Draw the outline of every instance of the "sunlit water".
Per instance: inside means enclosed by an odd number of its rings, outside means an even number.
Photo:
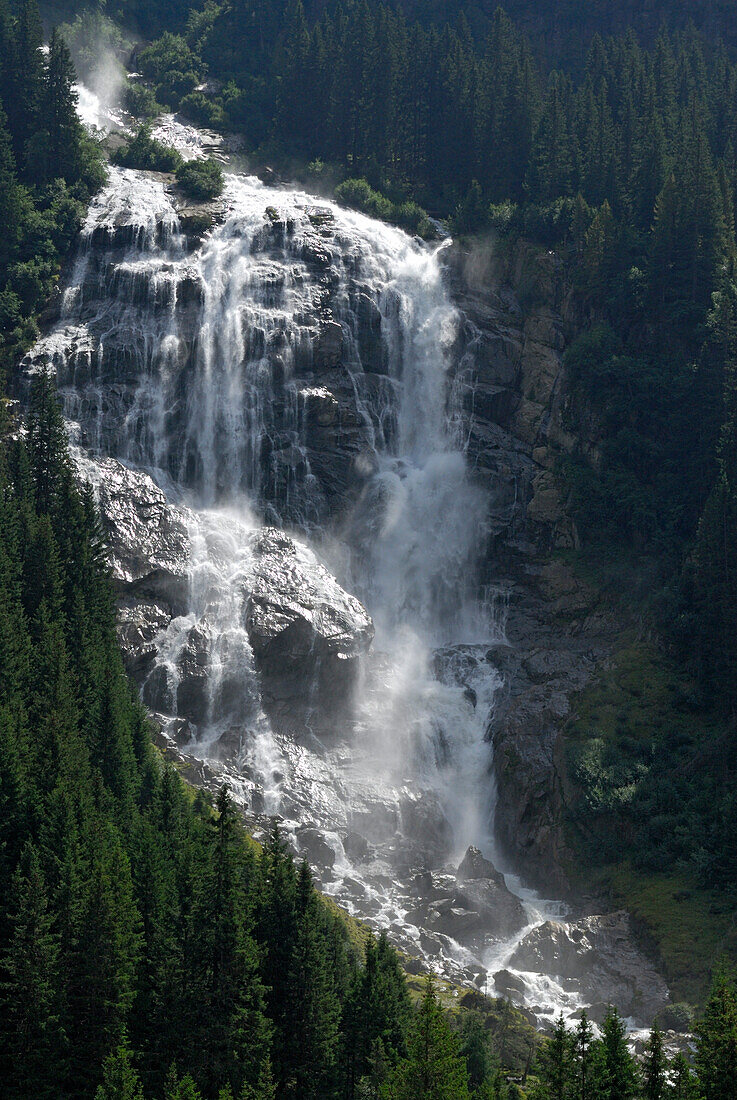
[[[259,819],[278,814],[300,847],[299,827],[313,824],[336,857],[320,886],[353,912],[391,930],[398,943],[420,950],[420,931],[405,918],[413,903],[410,871],[397,856],[411,808],[430,812],[428,829],[448,826],[443,843],[423,846],[423,836],[411,838],[425,866],[455,865],[472,843],[501,865],[493,840],[493,789],[488,731],[502,677],[485,654],[505,637],[505,593],[479,590],[477,558],[485,542],[486,500],[466,469],[462,412],[453,386],[454,350],[459,320],[442,278],[442,247],[415,242],[403,232],[295,190],[267,187],[251,176],[227,175],[223,221],[191,252],[160,178],[112,168],[109,183],[90,208],[75,269],[65,294],[62,322],[38,349],[56,365],[67,419],[88,458],[109,454],[150,473],[172,502],[185,509],[191,546],[187,607],[159,633],[156,662],[142,693],[166,715],[177,718],[180,656],[194,629],[206,640],[207,705],[185,749],[227,777],[241,803]],[[243,615],[253,568],[251,537],[266,519],[291,530],[369,610],[377,630],[373,648],[363,663],[347,720],[331,737],[308,721],[298,738],[276,732],[266,713]],[[306,212],[319,207],[329,229],[331,307],[344,335],[343,359],[369,442],[364,485],[350,516],[329,524],[304,441],[304,399],[295,381],[311,343],[325,285],[303,259],[305,239],[317,236]],[[456,977],[491,972],[506,965],[522,934],[473,952],[448,939],[431,964]],[[355,304],[358,285],[380,312],[386,362],[382,376],[369,387],[360,355]],[[264,446],[275,436],[275,404],[289,427],[291,467],[278,495],[274,493],[263,462]],[[548,1011],[578,1008],[577,998],[544,975],[525,975],[532,1002]],[[559,902],[542,900],[508,872],[506,885],[524,901],[530,927],[566,912]],[[358,825],[371,832],[372,857],[348,859],[342,839]],[[117,116],[84,89],[79,103],[86,123],[104,126]],[[170,118],[163,123],[165,136],[197,156],[197,131]],[[276,246],[265,210],[292,228]],[[117,389],[103,376],[111,354],[121,377]]]

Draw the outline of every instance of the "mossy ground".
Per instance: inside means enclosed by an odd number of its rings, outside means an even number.
[[[659,785],[678,783],[678,794],[692,786],[695,800],[709,795],[699,789],[698,746],[717,741],[724,725],[716,714],[699,709],[696,687],[659,644],[625,629],[611,661],[573,701],[573,715],[564,733],[568,815],[565,830],[574,859],[568,870],[573,881],[583,890],[605,893],[614,905],[628,909],[645,944],[658,954],[674,1000],[703,1005],[714,965],[724,953],[737,960],[737,914],[734,899],[706,886],[686,859],[671,859],[668,839],[656,825],[655,801]],[[671,829],[683,832],[683,850],[697,848],[700,821],[683,813],[683,804],[674,808]],[[642,851],[652,843],[654,851]]]
[[[701,1006],[708,991],[714,965],[725,953],[737,959],[737,922],[731,905],[716,894],[695,886],[689,875],[679,874],[645,875],[635,872],[628,862],[606,869],[602,878],[614,901],[629,910],[636,924],[657,948],[674,1001]]]

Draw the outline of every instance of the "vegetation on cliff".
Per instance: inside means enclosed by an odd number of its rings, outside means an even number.
[[[0,206],[3,228],[0,237],[0,370],[11,365],[37,334],[36,317],[57,282],[61,260],[70,253],[88,198],[103,182],[105,174],[101,152],[79,123],[73,86],[74,74],[65,41],[57,33],[52,34],[47,53],[42,51],[42,29],[36,0],[25,0],[14,14],[6,0],[0,0]]]

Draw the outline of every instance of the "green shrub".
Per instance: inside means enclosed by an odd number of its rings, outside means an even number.
[[[173,110],[177,110],[182,100],[195,90],[199,82],[197,74],[190,70],[184,72],[173,70],[164,75],[163,79],[156,85],[156,95],[159,100]]]
[[[198,83],[202,74],[200,62],[183,37],[166,32],[149,46],[142,50],[138,57],[138,65],[142,74],[152,81],[161,82],[170,74],[192,72],[195,76],[195,83]]]
[[[143,119],[153,119],[162,113],[164,108],[158,103],[154,91],[145,84],[128,81],[124,89],[123,100],[125,109],[135,117]]]
[[[690,1004],[683,1002],[676,1002],[665,1007],[658,1015],[658,1022],[661,1028],[681,1032],[692,1032],[694,1021],[694,1010]]]
[[[492,228],[503,234],[513,232],[518,230],[520,226],[520,222],[519,207],[514,203],[508,200],[498,204],[492,204],[489,208],[489,223]]]
[[[25,314],[31,314],[38,306],[49,294],[57,273],[57,264],[55,258],[34,257],[28,260],[17,263],[9,268],[7,289],[17,297]]]
[[[197,124],[217,129],[223,128],[225,124],[225,116],[222,106],[211,98],[207,96],[201,91],[195,90],[184,97],[179,104],[180,112]]]
[[[424,238],[428,239],[435,236],[435,229],[426,212],[418,203],[410,200],[394,207],[394,215],[392,219],[401,227]]]
[[[362,178],[358,179],[350,178],[339,184],[335,191],[336,199],[345,205],[359,210],[374,218],[393,223],[429,239],[436,235],[434,228],[423,208],[413,201],[407,201],[396,205],[386,196],[372,188],[368,181]]]
[[[73,177],[68,179],[80,200],[85,201],[89,195],[96,193],[105,183],[107,179],[107,167],[100,142],[81,127],[77,145],[78,155]]]
[[[347,179],[336,188],[336,198],[346,205],[359,210],[373,217],[387,221],[391,220],[395,210],[393,203],[379,192],[375,191],[365,179]]]
[[[145,170],[167,172],[177,171],[182,166],[182,158],[176,150],[152,137],[150,123],[143,123],[128,144],[115,152],[112,159],[118,166]]]
[[[207,160],[195,160],[183,163],[176,171],[177,181],[184,191],[194,198],[204,200],[212,199],[222,194],[224,183],[222,168],[216,161],[209,159]]]

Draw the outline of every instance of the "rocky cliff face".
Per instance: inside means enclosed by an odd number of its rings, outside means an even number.
[[[558,890],[566,889],[565,844],[561,827],[562,786],[559,775],[561,732],[570,713],[572,695],[584,687],[598,663],[611,652],[613,624],[596,591],[578,579],[566,562],[565,551],[578,547],[576,526],[567,512],[555,466],[560,456],[577,451],[596,462],[596,424],[573,401],[566,380],[562,354],[581,321],[558,258],[523,241],[508,249],[489,241],[468,249],[455,245],[448,259],[454,298],[465,314],[464,336],[470,365],[458,375],[469,420],[469,453],[478,475],[488,486],[491,536],[487,552],[487,574],[508,587],[507,646],[495,653],[505,684],[488,733],[494,744],[494,769],[497,787],[496,826],[498,837],[515,862],[537,881]]]
[[[214,340],[204,355],[214,357],[217,379],[201,371],[203,331],[217,327],[209,278],[216,275],[214,260],[188,261],[213,225],[228,217],[227,199],[216,208],[173,210],[167,177],[122,172],[86,227],[86,246],[72,305],[77,320],[41,343],[26,363],[28,371],[51,358],[78,441],[88,451],[118,455],[127,465],[104,458],[95,471],[103,511],[109,517],[114,568],[125,588],[120,631],[131,669],[144,684],[144,696],[155,711],[168,710],[160,673],[150,676],[154,637],[184,610],[192,515],[167,505],[161,489],[129,465],[144,463],[206,498],[244,488],[256,497],[266,520],[339,530],[348,523],[348,537],[357,547],[372,537],[386,503],[372,481],[378,447],[391,447],[397,433],[398,361],[403,353],[399,298],[379,301],[375,286],[330,207],[263,205],[250,248],[254,261],[232,290],[244,296],[238,356],[261,363],[251,393],[231,392],[231,350]],[[443,252],[442,263],[458,314],[451,359],[453,413],[475,484],[482,486],[488,506],[481,581],[505,593],[508,645],[488,654],[505,678],[488,735],[494,744],[497,837],[518,865],[544,884],[565,887],[557,758],[571,699],[609,652],[611,625],[593,590],[577,580],[564,558],[578,541],[555,471],[558,457],[577,449],[596,462],[596,427],[572,401],[566,383],[562,354],[580,319],[557,257],[521,241],[511,251],[488,241],[468,249],[456,244]],[[315,672],[346,698],[352,657],[331,650],[306,601],[286,629],[273,638],[269,631],[291,597],[275,582],[287,542],[265,563],[246,626],[265,684],[264,701],[277,725],[295,727],[306,677]],[[212,639],[198,626],[175,661],[180,707],[185,719],[201,723],[210,705],[203,694]],[[365,647],[371,634],[367,619],[352,624],[352,644]],[[217,448],[202,448],[203,438],[220,440]],[[212,387],[226,391],[213,401]]]

